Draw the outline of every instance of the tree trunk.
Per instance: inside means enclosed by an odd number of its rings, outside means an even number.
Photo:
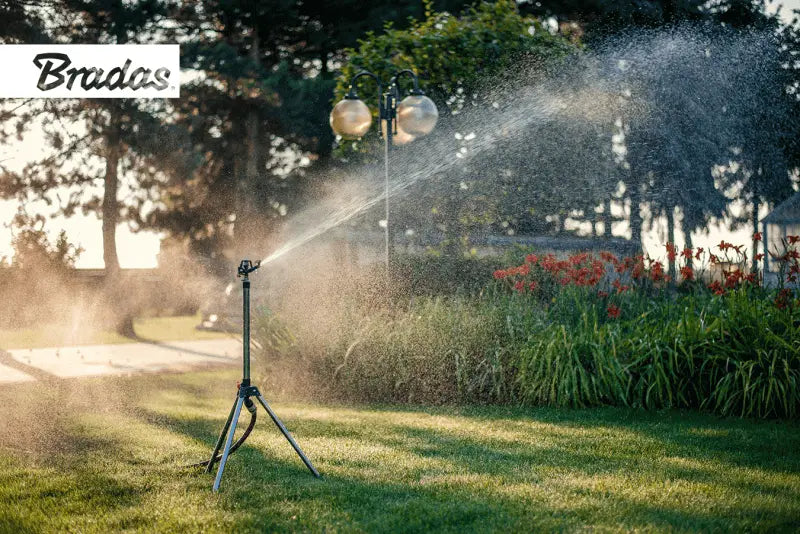
[[[628,196],[630,201],[630,218],[629,223],[631,230],[631,240],[638,242],[643,250],[642,242],[642,236],[643,220],[640,212],[641,196],[640,183],[633,180],[634,172],[632,168],[629,172],[629,179],[627,183]]]
[[[684,248],[692,249],[694,248],[691,233],[691,229],[689,227],[686,215],[684,214],[681,220],[681,228],[685,239]],[[686,260],[687,265],[691,267],[693,264],[693,256],[690,255]]]
[[[667,225],[667,232],[668,234],[667,241],[674,246],[675,242],[675,226],[674,207],[668,207],[666,211]],[[676,266],[675,259],[673,258],[668,259],[668,273],[672,281],[675,281],[676,275]]]
[[[608,239],[612,237],[612,220],[611,209],[611,198],[606,198],[604,205],[603,217],[604,229],[604,237]]]
[[[760,207],[760,203],[758,197],[755,197],[753,201],[752,221],[754,238],[752,242],[751,271],[754,273],[758,271],[758,263],[755,257],[758,253],[758,248],[759,244],[755,237],[755,233],[759,232],[759,220],[758,215]]]
[[[104,195],[102,207],[102,223],[103,253],[106,279],[105,284],[107,301],[106,305],[110,308],[110,316],[114,318],[114,326],[116,331],[123,336],[135,338],[132,308],[128,299],[122,297],[123,291],[116,241],[116,229],[118,221],[118,169],[121,156],[120,126],[119,111],[113,106],[109,109],[110,117],[109,129],[106,135],[105,157],[106,163],[104,182]]]

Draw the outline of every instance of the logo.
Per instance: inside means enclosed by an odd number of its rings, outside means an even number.
[[[6,73],[15,73],[0,78],[0,98],[179,98],[179,45],[0,45],[0,64]]]

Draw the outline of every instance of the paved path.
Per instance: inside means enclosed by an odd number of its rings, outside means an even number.
[[[213,340],[152,343],[136,343],[80,346],[53,348],[0,350],[0,385],[43,379],[113,375],[128,375],[137,373],[167,371],[178,371],[211,365],[237,365],[241,357],[241,342],[231,337]]]

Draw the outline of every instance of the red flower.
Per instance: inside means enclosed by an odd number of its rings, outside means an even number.
[[[643,262],[640,261],[634,265],[631,275],[634,280],[638,280],[642,275],[644,271],[644,266]]]
[[[670,262],[672,262],[676,259],[677,255],[677,250],[674,244],[672,243],[666,243],[667,255]]]
[[[514,286],[514,289],[519,292],[523,292],[525,287],[524,283],[521,281],[517,281]]]
[[[530,291],[534,291],[538,285],[536,281],[532,281],[529,283],[529,287]]]
[[[739,271],[735,271],[728,274],[726,278],[725,285],[726,288],[734,288],[741,278],[743,274]]]
[[[533,254],[528,254],[525,259],[526,264],[527,263],[534,264],[538,261],[538,259],[537,255]]]
[[[493,274],[494,278],[499,280],[504,278],[508,275],[507,271],[503,270],[495,270]]]
[[[588,253],[582,253],[571,256],[569,262],[574,266],[575,266],[584,262],[588,259],[589,255]]]
[[[655,282],[665,279],[662,263],[658,262],[654,262],[651,268],[651,279]]]
[[[618,261],[617,257],[612,253],[607,251],[602,251],[599,253],[602,260],[608,263],[615,263],[615,265]]]
[[[620,308],[612,304],[607,307],[607,313],[609,318],[615,319],[619,317],[621,312]]]
[[[683,279],[687,281],[691,281],[694,280],[694,272],[691,266],[685,266],[680,269],[680,272]]]
[[[695,259],[699,259],[704,250],[702,247],[698,247],[696,250],[695,257]]]
[[[755,255],[755,260],[758,261],[762,260],[764,256],[764,254],[763,253],[759,253]]]
[[[719,281],[715,281],[708,285],[709,290],[710,289],[715,295],[722,295],[726,292]]]
[[[753,241],[754,241],[758,242],[762,240],[762,236],[761,232],[755,232],[753,235]]]
[[[789,244],[796,244],[796,243],[800,242],[800,236],[794,235],[790,235],[786,237]]]
[[[687,248],[689,247],[685,248],[684,248],[681,254],[684,258],[688,259],[692,258],[693,253],[691,248]]]
[[[609,293],[601,290],[602,291],[598,291],[598,296],[602,298],[605,298],[609,296]]]
[[[729,243],[726,243],[723,239],[718,246],[720,250],[725,251],[733,247],[733,245]]]

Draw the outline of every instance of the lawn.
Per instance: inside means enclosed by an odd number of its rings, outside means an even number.
[[[34,348],[82,345],[128,343],[136,340],[122,336],[113,331],[92,329],[89,325],[79,324],[72,326],[60,324],[54,324],[22,329],[0,328],[0,348],[6,349]],[[178,316],[174,317],[155,317],[139,318],[134,320],[134,328],[137,335],[141,338],[153,341],[168,341],[214,339],[229,335],[221,332],[200,331],[195,328],[200,322],[199,316]]]
[[[212,476],[180,466],[207,456],[231,404],[237,373],[229,370],[143,377],[91,379],[8,386],[0,388],[0,532],[103,532],[129,530],[168,532],[358,531],[453,532],[477,531],[628,530],[669,531],[796,531],[800,526],[800,424],[727,419],[693,413],[647,412],[607,408],[580,410],[554,409],[352,406],[276,401],[274,407],[325,478],[313,479],[267,417],[261,417],[249,441],[230,459],[219,495],[211,493]]]

